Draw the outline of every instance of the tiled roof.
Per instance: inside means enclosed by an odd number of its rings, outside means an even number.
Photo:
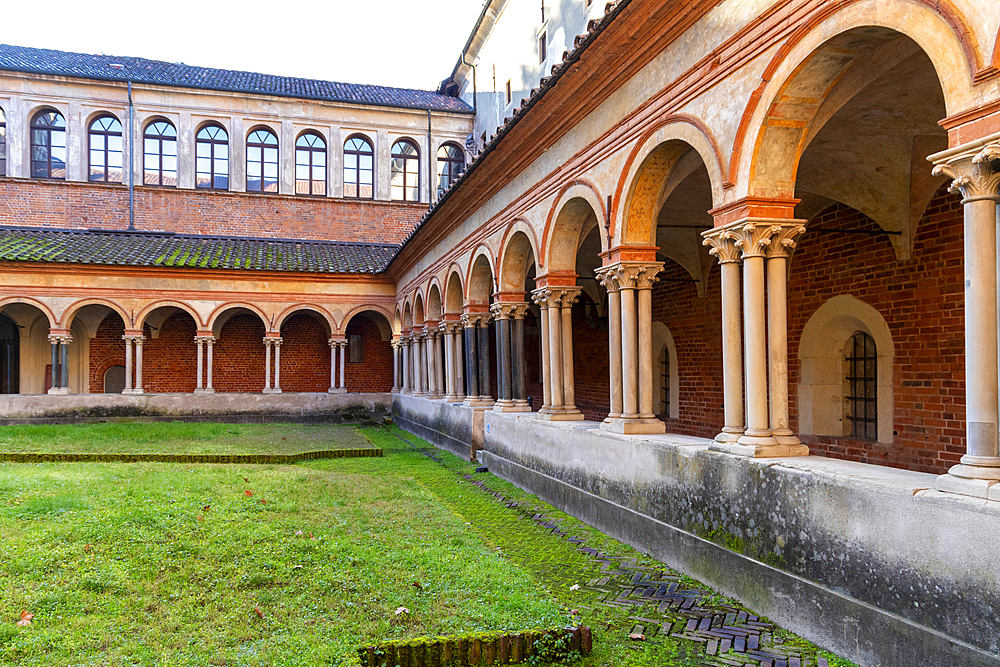
[[[23,261],[125,266],[201,268],[239,270],[369,274],[381,273],[398,249],[398,245],[279,239],[237,238],[138,232],[23,228],[0,228],[0,261]]]
[[[14,71],[115,81],[152,84],[343,102],[370,105],[471,113],[472,109],[462,100],[430,91],[394,88],[372,85],[343,83],[192,66],[133,57],[84,54],[0,44],[0,70]],[[109,67],[113,63],[125,65],[121,70]]]

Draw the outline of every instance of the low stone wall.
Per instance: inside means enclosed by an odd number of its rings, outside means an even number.
[[[391,395],[380,393],[303,393],[257,394],[218,393],[212,394],[141,394],[0,395],[0,424],[35,423],[63,423],[136,419],[141,420],[163,420],[253,422],[285,421],[335,423],[380,419],[390,413]]]
[[[466,460],[476,460],[476,454],[483,446],[483,416],[486,411],[482,408],[472,408],[459,404],[413,396],[406,394],[393,394],[392,415],[395,423],[421,438]]]
[[[547,422],[528,414],[486,412],[484,416],[483,448],[478,457],[493,472],[613,536],[697,578],[795,632],[862,665],[952,665],[1000,667],[1000,597],[1000,504],[936,492],[932,475],[818,457],[755,460],[709,451],[707,440],[683,436],[624,436],[602,432],[595,422]]]

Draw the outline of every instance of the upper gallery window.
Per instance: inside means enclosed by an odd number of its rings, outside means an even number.
[[[0,176],[6,176],[6,126],[4,109],[0,108]]]
[[[37,113],[33,118],[30,125],[31,137],[31,174],[33,178],[66,179],[66,125],[63,116],[54,110],[48,110]]]
[[[299,136],[296,142],[296,193],[300,194],[326,196],[326,166],[327,148],[324,140],[318,133],[306,132]]]
[[[278,193],[278,140],[274,133],[264,127],[251,132],[247,141],[246,191]]]
[[[371,143],[362,136],[353,136],[346,141],[344,147],[344,197],[364,198],[369,199],[373,198],[373,165],[374,157]]]
[[[228,190],[229,185],[229,143],[227,131],[221,126],[213,123],[206,125],[199,130],[196,136],[196,188]]]
[[[97,118],[91,122],[88,134],[89,150],[89,181],[121,183],[123,179],[123,151],[122,126],[118,119],[110,115],[106,115]]]
[[[391,173],[390,194],[392,200],[419,201],[419,153],[415,145],[410,140],[402,139],[393,144],[391,154]]]
[[[872,440],[877,439],[877,353],[874,339],[866,333],[858,331],[845,344],[845,410],[846,414],[845,435]]]
[[[443,144],[439,149],[437,161],[438,181],[438,198],[442,195],[449,189],[451,185],[459,176],[463,169],[465,161],[464,153],[460,147],[454,144]]]
[[[144,184],[177,187],[177,135],[175,127],[167,120],[157,120],[147,125],[143,135],[144,155]]]

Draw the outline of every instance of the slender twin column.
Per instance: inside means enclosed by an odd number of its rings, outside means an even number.
[[[423,396],[427,395],[426,384],[427,375],[426,370],[425,338],[425,334],[422,330],[415,330],[413,334],[414,348],[414,396]]]
[[[401,337],[400,341],[402,353],[402,386],[401,393],[406,394],[413,394],[413,389],[412,384],[413,380],[412,365],[411,361],[412,357],[412,334],[408,331],[404,331]]]
[[[461,319],[464,331],[465,343],[465,369],[466,393],[464,404],[470,407],[492,407],[494,403],[490,390],[489,324],[490,318],[487,313],[465,313]]]
[[[280,386],[280,351],[283,340],[280,336],[264,336],[263,341],[265,348],[265,385],[262,393],[282,393]],[[274,383],[272,387],[271,383],[271,369],[272,347],[274,356]]]
[[[428,385],[428,397],[432,399],[441,399],[445,397],[444,366],[445,356],[442,352],[443,334],[441,327],[437,322],[429,322],[426,337],[427,341]]]
[[[391,392],[396,395],[401,392],[402,373],[401,370],[402,341],[396,336],[391,342],[391,346],[393,351],[393,386]],[[334,381],[331,378],[331,387]]]
[[[540,418],[558,421],[584,420],[583,415],[575,405],[575,385],[572,334],[572,308],[582,289],[575,286],[545,286],[532,291],[532,299],[541,309],[543,349],[543,406],[539,412]]]
[[[125,394],[140,394],[144,393],[142,381],[142,351],[145,338],[141,331],[133,331],[127,330],[122,337],[125,342],[126,349],[125,380],[125,387],[121,393]],[[133,344],[135,348],[133,365]],[[133,381],[133,367],[134,369],[134,384]]]
[[[331,350],[330,368],[331,366],[330,386],[327,393],[346,393],[345,379],[346,371],[346,366],[345,362],[347,342],[346,338],[338,338],[332,337],[327,340]],[[339,376],[337,372],[338,366],[336,361],[339,353]],[[393,345],[395,348],[395,341]]]
[[[941,490],[1000,501],[1000,442],[997,437],[1000,418],[998,379],[998,331],[1000,327],[998,301],[998,268],[1000,247],[997,242],[997,227],[1000,221],[1000,142],[994,136],[994,143],[985,146],[980,141],[970,148],[959,147],[927,158],[937,164],[933,173],[954,179],[950,190],[962,192],[964,205],[966,404],[966,453],[957,464],[937,480],[936,487]]]
[[[526,398],[525,370],[523,335],[524,314],[529,306],[525,302],[498,302],[491,306],[495,327],[497,358],[498,388],[498,399],[493,409],[499,412],[525,412],[530,411]]]
[[[67,331],[60,333],[50,333],[48,337],[51,347],[51,384],[48,394],[66,394],[70,393],[68,373],[68,348],[73,339],[71,334]]]
[[[721,271],[722,331],[724,414],[725,425],[715,439],[719,444],[735,443],[744,435],[745,425],[743,406],[743,369],[740,273],[740,251],[735,242],[735,237],[729,230],[721,229],[705,236],[704,244],[711,247],[709,252],[719,260]]]
[[[664,265],[659,262],[619,261],[596,270],[599,280],[609,291],[610,414],[601,425],[602,429],[619,433],[665,433],[665,425],[655,417],[653,405],[654,387],[652,349],[652,287]]]
[[[213,361],[213,351],[215,339],[214,335],[208,334],[200,334],[195,336],[195,340],[197,347],[197,376],[195,393],[215,393],[212,383]],[[207,360],[205,360],[206,352],[207,348]]]
[[[464,399],[465,394],[462,382],[463,375],[462,371],[463,327],[458,321],[445,321],[441,326],[444,334],[446,385],[446,393],[444,397],[447,402],[457,402]]]
[[[788,251],[795,247],[797,237],[806,230],[803,221],[784,219],[745,219],[704,233],[705,243],[724,266],[735,265],[735,255],[738,250],[743,266],[743,325],[746,404],[746,423],[741,436],[733,442],[742,425],[736,423],[742,412],[734,404],[742,392],[737,389],[739,378],[730,366],[737,363],[731,358],[738,353],[735,326],[738,283],[732,269],[723,269],[723,319],[724,393],[726,405],[726,424],[712,448],[744,456],[767,457],[809,455],[808,447],[802,444],[789,428],[787,354],[787,317],[786,288]]]

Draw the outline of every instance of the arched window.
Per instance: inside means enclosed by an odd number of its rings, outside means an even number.
[[[66,125],[63,116],[55,111],[49,110],[37,113],[33,118],[30,125],[31,135],[31,173],[33,178],[66,179]]]
[[[392,200],[419,201],[419,153],[415,145],[409,140],[401,139],[393,144],[391,154],[391,175],[390,194]]]
[[[367,139],[361,136],[350,137],[345,143],[344,150],[344,197],[360,198],[373,199],[373,163],[374,159],[372,146]]]
[[[278,139],[269,129],[261,128],[251,132],[247,140],[246,190],[256,192],[278,192]]]
[[[228,134],[224,128],[216,124],[210,124],[201,128],[196,135],[196,187],[204,189],[216,189],[227,190],[229,185],[229,155]]]
[[[877,386],[878,382],[877,367],[877,353],[874,339],[866,333],[858,331],[846,343],[844,353],[845,385],[844,389],[845,403],[845,435],[859,438],[877,440]]]
[[[464,153],[461,148],[454,144],[448,144],[443,145],[439,148],[437,160],[438,184],[438,197],[442,196],[451,186],[454,181],[458,179],[464,167],[465,161]]]
[[[123,158],[122,127],[121,123],[113,116],[107,115],[95,119],[91,124],[89,130],[89,181],[121,183]]]
[[[0,107],[0,176],[6,176],[6,123],[4,110]]]
[[[177,183],[177,135],[176,130],[170,122],[165,120],[158,120],[147,125],[143,136],[144,142],[144,184],[153,185],[176,187]]]
[[[326,143],[319,134],[311,132],[301,134],[296,142],[296,194],[325,196],[326,192]]]

